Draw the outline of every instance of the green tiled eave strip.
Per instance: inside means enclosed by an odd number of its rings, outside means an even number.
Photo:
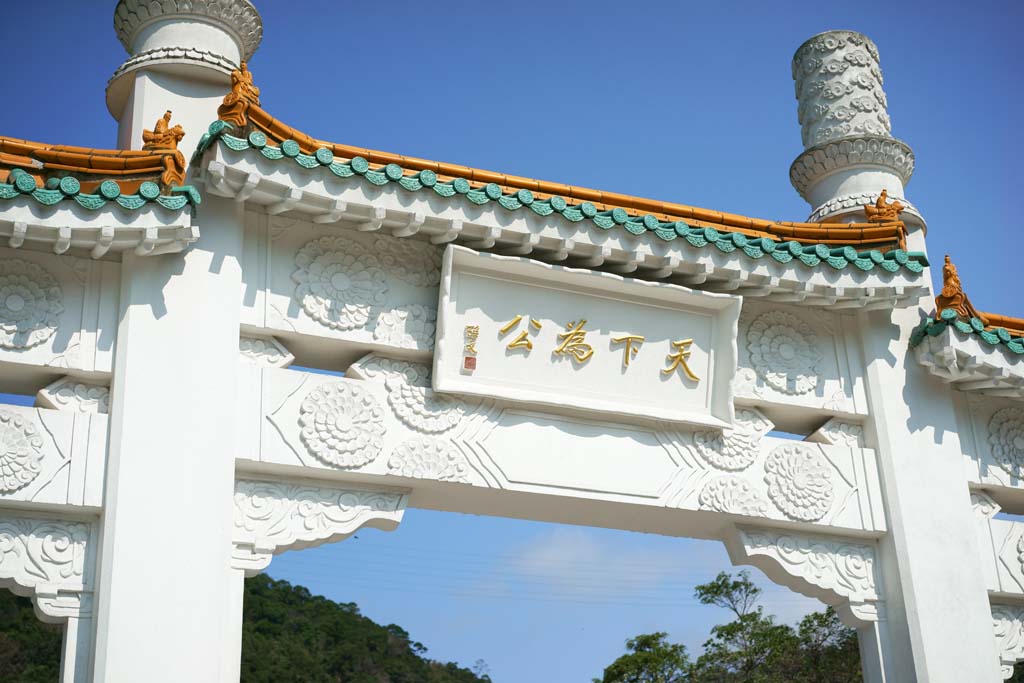
[[[307,169],[322,167],[339,178],[357,177],[379,187],[393,182],[410,192],[427,191],[446,198],[460,195],[473,204],[482,205],[494,202],[508,210],[529,210],[540,216],[556,214],[573,223],[588,221],[600,229],[607,230],[618,226],[636,236],[648,232],[665,241],[682,239],[695,247],[713,246],[723,253],[739,251],[754,259],[769,258],[783,264],[797,261],[811,268],[825,264],[838,271],[851,267],[865,272],[879,268],[892,274],[902,269],[917,274],[929,265],[924,253],[893,250],[885,253],[875,250],[859,252],[851,246],[836,248],[823,244],[806,245],[795,241],[779,242],[766,237],[759,238],[710,228],[692,227],[683,221],[663,222],[651,214],[635,218],[621,208],[600,212],[593,203],[570,204],[558,195],[545,200],[536,199],[531,191],[524,189],[506,195],[500,185],[492,183],[475,189],[464,177],[442,183],[431,169],[409,175],[397,164],[389,164],[380,169],[371,169],[366,158],[355,157],[346,162],[335,160],[331,150],[322,147],[312,155],[303,154],[297,141],[287,140],[277,146],[270,145],[262,131],[253,131],[244,139],[226,133],[234,126],[224,121],[215,121],[200,141],[194,160],[217,141],[233,151],[257,150],[264,158],[274,161],[288,159]]]
[[[1024,355],[1024,337],[1016,336],[1003,328],[996,328],[986,331],[984,322],[977,317],[973,317],[969,320],[963,320],[954,309],[945,309],[940,312],[938,319],[928,319],[922,322],[912,333],[910,340],[911,349],[917,346],[926,338],[937,336],[951,326],[955,329],[965,334],[973,334],[989,345],[994,346],[1001,345],[1017,356]]]
[[[79,205],[90,210],[99,210],[111,202],[125,209],[137,210],[152,202],[169,210],[179,210],[190,204],[194,207],[201,203],[201,196],[193,186],[171,187],[171,195],[162,195],[158,184],[148,180],[141,184],[137,194],[123,195],[116,181],[108,180],[101,182],[96,194],[82,193],[80,183],[76,178],[68,176],[48,181],[46,188],[37,188],[33,176],[20,169],[11,169],[9,184],[0,183],[0,201],[28,195],[44,206],[52,206],[66,199],[75,201]]]

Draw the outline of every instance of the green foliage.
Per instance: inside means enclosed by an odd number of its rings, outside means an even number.
[[[426,647],[412,640],[407,632],[397,625],[380,626],[362,615],[354,603],[340,604],[312,594],[305,588],[260,575],[246,581],[243,636],[242,683],[483,683],[491,681],[486,675],[482,677],[453,663],[441,663],[425,659]]]
[[[690,667],[690,662],[683,645],[667,643],[667,633],[660,632],[651,634],[640,635],[627,641],[626,645],[630,652],[620,657],[604,670],[603,679],[593,679],[595,683],[684,683],[689,680],[687,673]]]
[[[42,623],[36,616],[30,599],[17,596],[7,590],[0,589],[0,680],[23,683],[51,683],[59,679],[62,636],[62,626]]]

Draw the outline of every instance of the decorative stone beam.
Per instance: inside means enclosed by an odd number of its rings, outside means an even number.
[[[1000,670],[1004,680],[1013,677],[1015,663],[1024,660],[1024,604],[1011,605],[992,603],[992,609],[993,627],[999,655]]]

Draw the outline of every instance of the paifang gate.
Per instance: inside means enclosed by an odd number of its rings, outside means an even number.
[[[755,565],[780,584],[834,606],[859,635],[866,681],[1000,681],[1024,655],[1024,527],[995,513],[1023,508],[1024,321],[975,310],[947,258],[941,293],[932,299],[923,216],[903,194],[913,169],[913,151],[890,134],[876,46],[862,34],[832,30],[799,47],[794,66],[805,149],[791,166],[792,183],[813,209],[807,222],[774,222],[314,140],[266,113],[262,94],[246,64],[263,36],[260,16],[248,1],[119,1],[114,26],[130,55],[106,89],[123,150],[97,150],[0,138],[0,366],[4,391],[39,392],[35,408],[0,405],[0,582],[35,601],[40,618],[65,624],[64,681],[238,681],[243,577],[264,570],[278,552],[343,540],[365,525],[393,530],[413,507],[601,526],[724,541],[734,563]],[[344,371],[343,377],[291,370],[292,365]],[[805,435],[803,441],[773,436],[776,430]]]

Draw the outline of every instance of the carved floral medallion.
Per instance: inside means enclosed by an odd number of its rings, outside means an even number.
[[[7,493],[15,491],[31,483],[40,473],[43,441],[35,426],[21,414],[0,409],[0,492]]]
[[[341,468],[358,468],[375,460],[382,448],[385,429],[382,408],[368,391],[351,382],[338,382],[322,385],[309,393],[301,404],[299,422],[301,429],[301,438],[308,451],[323,462]]]
[[[383,343],[401,348],[413,348],[422,347],[428,350],[433,348],[435,336],[437,312],[434,308],[417,304],[411,304],[392,308],[381,312],[374,326],[374,339]]]
[[[1002,469],[1014,476],[1019,476],[1024,465],[1024,409],[1017,407],[1007,407],[996,411],[991,417],[988,427],[989,435],[988,440],[991,450],[992,456]]]
[[[341,236],[327,236],[310,242],[300,249],[294,260],[298,268],[291,277],[298,285],[294,294],[304,311],[315,320],[331,329],[350,330],[363,327],[375,318],[385,300],[388,289],[385,272],[374,255],[367,252],[357,243]]]
[[[790,518],[803,521],[818,521],[831,509],[835,499],[835,493],[828,461],[816,450],[805,446],[794,444],[778,446],[768,454],[765,464],[765,481],[768,487],[768,494],[773,503]]]
[[[59,315],[64,311],[61,288],[53,276],[37,264],[16,258],[12,259],[0,259],[0,346],[11,349],[25,349],[45,342],[56,332],[59,322]]]
[[[397,446],[388,461],[388,469],[389,473],[405,477],[469,483],[468,466],[464,458],[449,442],[434,438],[421,438],[409,439]]]
[[[445,432],[458,425],[468,408],[464,399],[445,394],[437,394],[430,387],[430,370],[425,364],[375,357],[360,365],[360,371],[371,379],[382,375],[387,391],[388,402],[396,416],[409,427],[417,431],[433,434]]]
[[[753,320],[747,332],[746,339],[751,364],[756,373],[771,387],[786,394],[799,395],[813,390],[819,383],[821,356],[816,336],[810,327],[796,316],[785,311],[775,310],[762,314]]]

